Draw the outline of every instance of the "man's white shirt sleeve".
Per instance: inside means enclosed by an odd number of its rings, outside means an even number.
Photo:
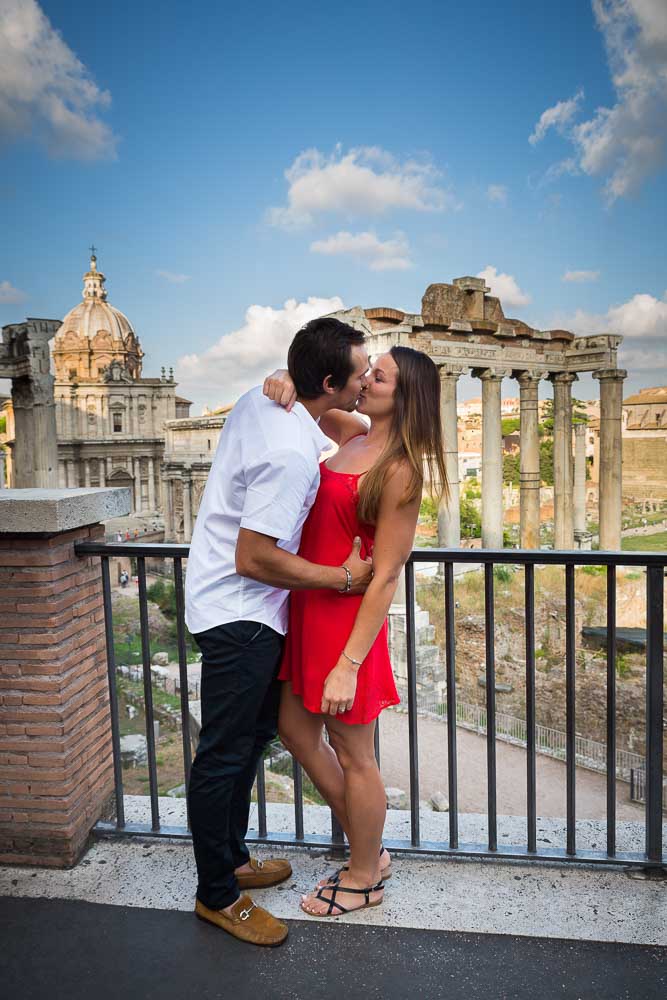
[[[239,526],[283,541],[289,541],[297,529],[308,496],[313,484],[313,463],[294,449],[285,449],[259,459],[245,469],[246,494]]]

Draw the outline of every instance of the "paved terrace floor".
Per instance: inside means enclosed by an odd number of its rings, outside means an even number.
[[[663,1000],[667,986],[664,951],[658,948],[530,938],[332,924],[291,920],[288,941],[276,950],[251,948],[182,912],[57,900],[0,898],[2,995],[8,1000],[90,1000],[174,1000],[189,997],[246,1000],[331,1000],[381,997],[387,1000],[405,1000],[410,997],[450,1000],[516,1000],[594,998],[598,1000]]]
[[[96,840],[76,868],[69,871],[0,867],[0,994],[9,1000],[35,998],[179,998],[191,995],[231,998],[315,998],[408,997],[527,1000],[559,998],[657,1000],[667,993],[667,882],[633,877],[621,869],[400,856],[381,907],[328,921],[301,918],[300,895],[333,866],[323,851],[277,849],[291,858],[294,875],[283,885],[254,893],[256,900],[290,923],[290,939],[273,953],[243,945],[192,917],[195,869],[189,841],[130,839]],[[275,831],[292,829],[293,813],[289,805],[268,805],[269,828]],[[329,812],[319,807],[307,807],[304,814],[305,834],[326,832]],[[387,816],[387,838],[405,838],[410,816],[393,810]],[[160,799],[163,823],[183,823],[183,800]],[[423,816],[424,837],[442,840],[446,815],[430,813]],[[557,844],[563,836],[562,821],[539,820],[539,840]],[[603,837],[600,825],[584,821],[578,828],[581,846],[592,846]],[[619,838],[625,849],[637,849],[642,827],[619,823]],[[147,821],[146,798],[127,797],[127,821]],[[482,817],[461,816],[462,839],[480,839]],[[520,843],[525,821],[507,816],[500,825],[507,837]]]

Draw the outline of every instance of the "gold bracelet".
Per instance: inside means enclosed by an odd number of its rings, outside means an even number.
[[[355,659],[348,654],[343,650],[342,655],[357,667],[360,667],[363,661]]]

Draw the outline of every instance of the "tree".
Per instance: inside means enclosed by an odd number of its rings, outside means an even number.
[[[520,430],[520,417],[509,417],[507,418],[503,418],[501,422],[502,433],[503,437],[514,433]]]
[[[460,499],[460,513],[461,533],[462,537],[469,538],[474,538],[481,537],[481,517],[476,505],[465,493]]]
[[[520,482],[520,458],[518,453],[513,453],[503,455],[503,482],[518,485]]]
[[[540,441],[540,479],[543,484],[547,486],[552,486],[554,481],[553,466],[553,438],[545,438]]]

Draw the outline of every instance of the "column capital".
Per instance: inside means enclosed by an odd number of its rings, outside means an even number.
[[[503,378],[511,376],[511,369],[503,369],[488,368],[484,369],[473,369],[473,375],[483,381],[501,381]]]
[[[587,427],[587,423],[583,422],[578,422],[573,424],[573,428],[574,430],[575,436],[584,436],[586,432]]]
[[[550,381],[555,384],[568,385],[578,380],[578,376],[576,373],[568,372],[559,372],[555,373],[552,373],[548,376]]]
[[[535,370],[526,370],[518,373],[516,378],[520,385],[521,386],[528,386],[539,383],[539,382],[547,377],[547,373]]]
[[[600,381],[609,381],[622,382],[627,376],[627,370],[621,369],[600,369],[592,372],[593,378],[594,378]]]
[[[448,364],[437,364],[439,375],[441,380],[450,379],[458,379],[466,370],[467,368],[455,366]]]

